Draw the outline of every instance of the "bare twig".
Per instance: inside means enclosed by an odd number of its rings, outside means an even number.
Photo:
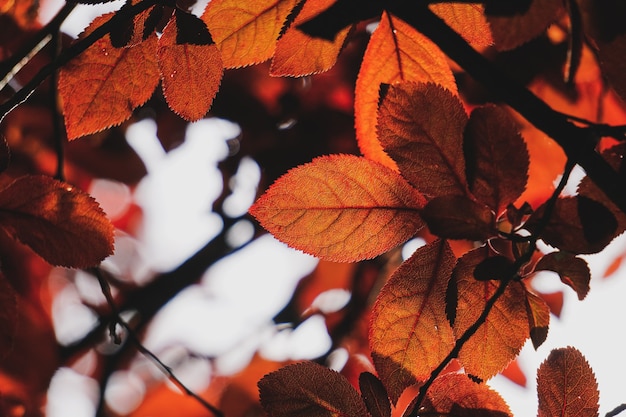
[[[626,403],[618,406],[613,410],[607,413],[606,416],[607,417],[613,417],[621,413],[621,412],[626,410]]]

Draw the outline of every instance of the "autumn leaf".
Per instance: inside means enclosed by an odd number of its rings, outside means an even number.
[[[505,211],[508,205],[513,203],[524,192],[528,178],[529,157],[526,145],[510,115],[502,108],[491,105],[475,109],[471,114],[464,133],[464,148],[466,164],[467,180],[471,191],[479,201],[487,205],[498,215]]]
[[[430,83],[420,84],[409,82],[390,86],[380,106],[378,117],[378,136],[385,151],[397,164],[403,176],[415,187],[429,198],[447,195],[464,195],[468,193],[463,152],[463,132],[467,118],[461,102],[449,91],[438,85]]]
[[[427,379],[433,369],[437,367],[453,347],[454,337],[445,312],[445,291],[454,266],[455,258],[446,240],[439,240],[419,249],[397,269],[378,296],[373,310],[370,331],[370,342],[374,364],[391,398],[395,402],[406,387],[418,381]]]
[[[145,42],[126,48],[114,48],[107,35],[97,41],[83,53],[71,61],[60,70],[58,86],[68,139],[73,139],[118,125],[129,118],[135,108],[145,103],[151,96],[160,79],[156,57],[157,40],[156,35],[152,35]],[[109,19],[112,13],[95,19],[81,36],[86,36]]]
[[[514,281],[509,283],[504,293],[496,302],[484,323],[462,348],[458,358],[465,368],[467,373],[485,380],[495,375],[517,356],[529,334],[528,319],[524,300],[526,292],[521,282]],[[474,278],[474,271],[479,264],[491,255],[488,246],[483,246],[469,252],[459,259],[451,278],[455,283],[457,291],[457,302],[456,315],[453,328],[457,338],[461,336],[468,328],[474,324],[484,309],[487,301],[492,297],[500,284],[500,281],[479,281]]]
[[[213,0],[208,5],[202,16],[214,40],[221,52],[225,68],[237,68],[255,64],[265,61],[273,55],[276,43],[287,17],[298,2],[294,0],[262,0],[247,2],[243,2],[239,0]]]
[[[18,300],[16,291],[13,288],[2,273],[0,273],[0,306],[3,306],[0,310],[0,361],[3,361],[12,349],[18,325]]]
[[[305,362],[286,366],[263,377],[258,383],[261,403],[265,410],[271,415],[277,417],[289,417],[294,416],[311,417],[334,416],[357,417],[365,417],[369,415],[362,400],[357,392],[348,382],[345,378],[336,372],[312,362]]]
[[[396,163],[384,152],[377,136],[377,113],[379,101],[380,84],[392,84],[403,81],[420,82],[433,82],[454,93],[457,91],[456,83],[445,56],[434,43],[403,21],[387,12],[383,12],[380,22],[370,38],[360,69],[355,88],[355,124],[359,146],[363,155],[391,167],[396,167]]]
[[[350,155],[333,155],[318,158],[307,164],[296,167],[277,180],[251,208],[250,213],[259,220],[262,226],[279,239],[295,248],[327,260],[346,262],[371,258],[383,253],[404,242],[414,235],[424,224],[417,214],[424,202],[423,197],[396,172],[376,162]]]
[[[0,173],[4,172],[8,167],[10,162],[11,156],[10,148],[4,135],[0,135]]]
[[[5,15],[5,14],[10,16],[21,26],[27,28],[35,26],[39,10],[39,0],[0,0],[0,14]]]
[[[277,42],[270,69],[270,76],[288,76],[297,77],[320,73],[328,70],[333,66],[351,28],[347,27],[339,32],[333,41],[317,38],[313,38],[298,30],[297,25],[310,19],[329,7],[336,0],[308,0],[290,27],[280,38]]]
[[[223,68],[220,53],[215,44],[210,43],[210,36],[204,24],[199,18],[181,11],[177,11],[164,29],[158,44],[159,67],[161,74],[163,93],[170,108],[176,113],[186,120],[195,121],[203,117],[208,111],[219,88],[223,72]],[[203,27],[206,32],[205,36],[198,40],[190,39],[190,35],[183,35],[181,40],[181,28],[190,26],[188,19]]]
[[[481,241],[487,240],[490,237],[497,235],[495,228],[495,218],[492,211],[486,206],[464,196],[458,195],[446,195],[435,198],[428,202],[421,212],[422,219],[425,221],[431,233],[443,238],[454,239],[463,239]]]
[[[556,272],[563,283],[571,287],[577,294],[579,300],[583,300],[589,291],[589,285],[591,277],[589,268],[586,261],[570,253],[558,251],[549,253],[543,256],[536,265],[535,270],[544,270]]]
[[[28,245],[49,263],[62,266],[80,268],[95,266],[113,252],[113,227],[97,203],[89,195],[70,185],[45,176],[25,176],[19,178],[0,191],[0,226],[13,237]]]
[[[441,18],[453,29],[458,33],[471,45],[477,49],[485,48],[493,44],[490,28],[484,13],[484,7],[480,4],[463,4],[440,3],[429,5],[430,9]]]
[[[369,412],[372,417],[391,417],[391,405],[385,388],[382,382],[374,375],[368,372],[362,372],[359,377],[359,387],[361,394],[361,396]]]
[[[540,297],[526,290],[526,305],[528,317],[531,340],[535,349],[539,348],[547,338],[550,319],[550,309],[546,302]]]
[[[598,403],[599,399],[598,386],[593,371],[580,351],[572,347],[552,350],[545,362],[539,367],[537,375],[537,385],[539,404],[538,417],[594,417],[598,416],[599,407]]]

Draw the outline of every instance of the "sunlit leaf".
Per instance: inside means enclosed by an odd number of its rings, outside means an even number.
[[[497,234],[495,227],[495,219],[492,211],[486,206],[464,196],[458,195],[449,195],[437,197],[428,202],[421,213],[422,219],[426,222],[431,233],[443,238],[454,239],[464,239],[481,241]]]
[[[396,172],[378,163],[359,157],[347,155],[333,155],[318,158],[307,164],[299,166],[278,179],[253,206],[250,211],[269,232],[291,246],[324,259],[336,261],[354,261],[373,257],[385,252],[409,239],[424,225],[417,213],[424,203],[424,198]]]
[[[218,90],[223,72],[223,68],[220,53],[215,44],[204,44],[184,43],[178,42],[191,36],[188,34],[179,39],[181,23],[178,22],[181,16],[187,16],[185,12],[177,12],[165,28],[159,42],[158,53],[163,92],[169,107],[186,120],[194,121],[200,119],[207,113]],[[205,25],[200,19],[194,17],[190,19]]]
[[[535,349],[539,348],[547,338],[550,319],[550,309],[546,302],[541,298],[528,291],[526,293],[526,305],[527,309],[531,340]]]
[[[261,403],[269,415],[276,417],[290,417],[294,416],[311,417],[364,417],[368,416],[365,405],[357,392],[348,382],[345,378],[336,372],[312,362],[304,362],[286,366],[263,377],[258,383]]]
[[[447,195],[467,195],[467,187],[463,149],[463,132],[467,118],[461,102],[450,91],[431,83],[402,83],[390,86],[381,104],[378,116],[378,136],[385,151],[397,164],[403,176],[414,186],[429,198]]]
[[[399,267],[381,291],[374,306],[370,331],[370,343],[375,366],[391,398],[395,402],[406,387],[418,381],[427,379],[433,369],[437,367],[453,347],[454,337],[445,313],[445,292],[454,264],[455,258],[446,240],[439,240],[419,249]]]
[[[551,252],[540,259],[536,266],[536,270],[545,270],[557,272],[562,282],[571,287],[577,294],[579,300],[584,299],[589,290],[589,285],[591,277],[589,267],[586,261],[568,252]]]
[[[260,63],[270,58],[274,52],[276,42],[287,17],[296,4],[298,0],[263,0],[244,2],[237,0],[213,0],[208,5],[202,16],[213,38],[221,52],[225,68],[236,68]]]
[[[11,285],[6,279],[4,275],[0,272],[0,306],[3,306],[0,310],[0,361],[4,359],[13,347],[13,344],[18,324],[18,303],[17,294]]]
[[[599,399],[598,386],[593,371],[583,355],[576,349],[572,347],[553,350],[545,361],[539,367],[537,375],[537,387],[539,403],[538,417],[594,417],[598,416],[599,407],[598,403]]]
[[[381,381],[374,375],[368,372],[363,372],[359,377],[359,388],[364,402],[369,412],[372,417],[391,417],[391,405],[385,388]]]
[[[529,157],[525,142],[520,135],[517,127],[509,114],[502,108],[494,106],[487,106],[473,110],[465,130],[464,144],[467,178],[470,189],[480,202],[487,204],[498,215],[504,211],[508,205],[514,202],[525,190],[528,177]]]
[[[497,300],[486,321],[461,349],[459,359],[465,368],[467,373],[484,380],[493,376],[503,369],[508,363],[516,357],[529,335],[529,330],[525,299],[526,291],[520,282],[514,281],[509,283],[503,295]],[[468,328],[474,324],[483,311],[487,302],[493,295],[501,283],[497,281],[479,281],[474,278],[474,269],[491,254],[487,245],[467,253],[459,260],[451,277],[456,283],[458,300],[454,325],[454,331],[457,338],[461,336]]]
[[[89,195],[70,185],[45,176],[25,176],[19,178],[0,191],[0,226],[12,236],[29,246],[50,264],[80,268],[95,266],[106,257],[113,253],[113,227],[97,203]]]
[[[471,45],[475,48],[480,49],[490,46],[493,42],[489,25],[484,14],[484,7],[480,4],[466,4],[440,3],[430,5],[431,10],[445,21],[451,27],[457,32]]]
[[[157,39],[154,34],[144,42],[128,48],[113,48],[107,34],[60,70],[58,87],[68,138],[72,139],[100,131],[119,124],[128,119],[135,108],[145,103],[151,96],[160,79],[156,57]],[[111,15],[106,15],[95,19],[82,36],[85,36],[109,19]]]
[[[395,163],[384,151],[378,139],[376,127],[380,88],[381,84],[392,84],[403,81],[422,82],[433,82],[440,85],[454,93],[457,91],[456,83],[445,56],[433,42],[396,17],[384,11],[378,26],[372,35],[367,47],[358,76],[355,89],[355,124],[360,149],[365,156],[391,167],[396,167]]]

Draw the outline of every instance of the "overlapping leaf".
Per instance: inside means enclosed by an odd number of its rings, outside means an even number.
[[[103,130],[121,123],[130,117],[133,109],[145,103],[151,96],[160,79],[156,56],[157,40],[156,35],[152,35],[145,41],[127,48],[113,48],[107,34],[60,70],[58,87],[68,138],[72,139]],[[82,36],[86,36],[109,19],[112,14],[101,16],[93,21]]]
[[[480,4],[464,4],[440,3],[430,5],[431,10],[440,17],[452,28],[457,32],[471,45],[475,48],[480,49],[490,46],[493,42],[489,25],[484,14],[484,7]]]
[[[527,290],[526,295],[527,310],[529,322],[530,336],[532,342],[535,349],[539,348],[547,338],[550,319],[550,309],[547,303],[543,299],[528,291]]]
[[[374,375],[368,372],[362,372],[359,377],[359,388],[364,402],[372,417],[391,417],[391,406],[386,389],[380,380]]]
[[[580,351],[572,347],[554,349],[539,368],[537,375],[537,386],[539,402],[538,417],[597,417],[599,408],[598,404],[599,398],[598,388],[593,371]]]
[[[391,167],[396,167],[396,163],[384,152],[377,136],[376,127],[380,88],[381,84],[392,84],[402,81],[425,82],[434,82],[453,92],[457,91],[455,80],[444,55],[434,43],[401,20],[384,11],[378,26],[371,37],[361,65],[355,89],[355,124],[360,149],[365,156]]]
[[[0,273],[0,306],[3,306],[0,310],[0,361],[3,361],[12,349],[18,324],[18,303],[17,294],[11,285],[2,273]]]
[[[266,229],[279,239],[291,246],[324,259],[336,261],[355,261],[373,257],[385,252],[411,238],[424,225],[417,213],[424,203],[423,197],[396,172],[376,162],[350,155],[335,155],[318,158],[307,164],[299,166],[278,179],[253,206],[250,211]]]
[[[430,232],[442,238],[455,239],[463,239],[481,241],[487,240],[490,237],[497,235],[495,228],[495,219],[492,211],[486,206],[476,201],[461,195],[447,195],[434,198],[428,202],[421,213],[423,219],[427,224]]]
[[[226,68],[236,68],[260,63],[270,58],[274,52],[275,46],[287,17],[298,2],[297,0],[263,0],[244,2],[237,0],[213,0],[208,5],[202,17],[222,54],[223,63]]]
[[[70,185],[45,176],[24,176],[16,180],[0,192],[0,226],[11,235],[29,246],[51,264],[79,268],[95,266],[107,256],[113,253],[113,227],[97,203],[89,195]]]
[[[445,312],[445,294],[447,285],[454,266],[455,258],[446,240],[439,240],[419,249],[400,266],[380,292],[373,310],[370,332],[370,342],[374,364],[392,399],[396,401],[406,387],[418,381],[427,379],[433,369],[438,366],[454,345],[454,337]]]
[[[579,300],[583,300],[589,291],[589,285],[591,277],[589,268],[586,261],[570,253],[569,252],[552,252],[542,257],[536,266],[536,270],[546,270],[558,273],[561,281],[571,287],[577,294]]]

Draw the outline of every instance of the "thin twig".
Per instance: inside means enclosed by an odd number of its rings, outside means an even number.
[[[621,413],[621,412],[626,410],[626,403],[620,405],[613,410],[607,413],[605,417],[613,417]]]

